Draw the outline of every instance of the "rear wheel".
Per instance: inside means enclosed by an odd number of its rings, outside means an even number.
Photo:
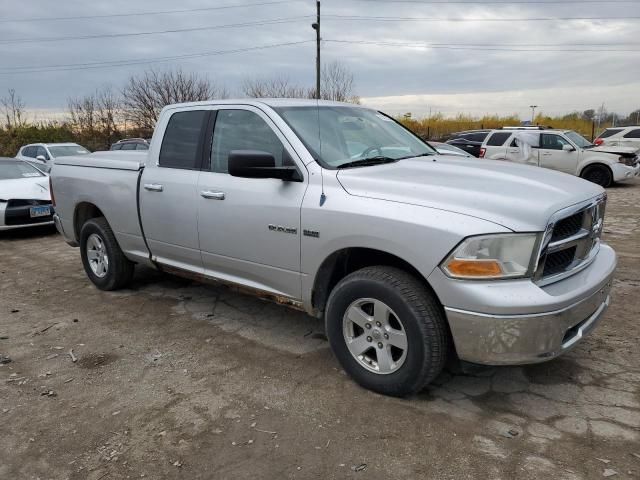
[[[335,354],[344,369],[362,386],[379,393],[396,396],[405,396],[419,391],[440,373],[446,361],[449,350],[449,334],[441,308],[431,292],[418,279],[403,271],[393,267],[379,266],[365,268],[349,275],[339,282],[333,290],[328,300],[325,319],[328,338]]]
[[[115,290],[126,286],[132,278],[134,270],[134,263],[127,259],[120,248],[110,227],[105,218],[99,217],[87,221],[81,229],[80,240],[81,256],[85,271],[92,282],[101,290]]]
[[[592,165],[585,168],[581,175],[581,177],[593,183],[595,183],[603,187],[609,187],[612,183],[613,178],[610,169],[603,165]]]

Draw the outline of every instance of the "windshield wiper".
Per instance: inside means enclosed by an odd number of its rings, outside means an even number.
[[[420,157],[431,156],[435,155],[435,153],[423,153],[421,154],[411,155],[398,158],[397,160],[401,160],[405,159],[414,158]]]
[[[368,166],[377,165],[396,162],[399,159],[396,159],[384,156],[377,156],[368,158],[356,160],[339,165],[338,168],[349,168],[363,166]]]

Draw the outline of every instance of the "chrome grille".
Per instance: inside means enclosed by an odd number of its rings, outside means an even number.
[[[541,247],[534,279],[541,283],[550,283],[565,277],[587,266],[597,253],[602,232],[606,199],[606,193],[595,199],[561,211],[553,216],[545,232]]]

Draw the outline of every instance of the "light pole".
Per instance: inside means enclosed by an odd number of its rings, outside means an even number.
[[[320,79],[321,75],[320,68],[321,70],[320,57],[320,43],[321,39],[320,30],[320,0],[316,0],[317,13],[317,17],[316,22],[312,24],[312,28],[316,31],[316,99],[320,99]]]
[[[534,124],[535,120],[535,109],[539,106],[537,105],[530,105],[530,107],[532,110],[532,114],[531,121],[532,125]]]

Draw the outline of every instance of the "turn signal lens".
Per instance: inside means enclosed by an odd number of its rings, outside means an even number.
[[[452,259],[447,265],[447,269],[453,276],[466,277],[491,277],[500,276],[503,272],[499,263],[493,260],[466,260]]]

